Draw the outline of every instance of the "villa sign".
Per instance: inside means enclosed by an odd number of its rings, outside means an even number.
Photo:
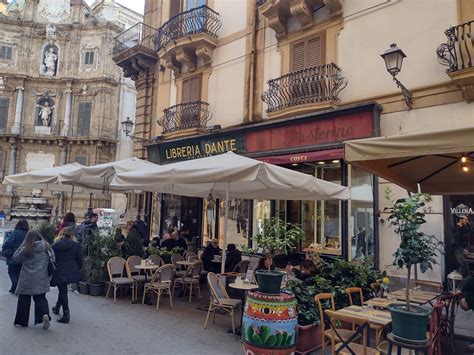
[[[467,215],[474,214],[474,209],[465,205],[461,203],[457,206],[453,208],[450,208],[452,214],[454,214],[458,217],[460,217],[464,215]]]

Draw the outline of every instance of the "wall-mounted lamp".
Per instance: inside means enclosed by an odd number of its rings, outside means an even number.
[[[396,75],[401,71],[403,60],[406,56],[402,50],[398,48],[396,44],[391,44],[389,49],[384,52],[381,56],[384,59],[387,70],[392,76],[397,86],[401,89],[404,100],[407,106],[411,109],[413,104],[413,97],[411,92],[397,79],[396,80]]]
[[[127,117],[126,120],[122,121],[121,124],[123,133],[128,137],[132,138],[134,141],[139,143],[143,145],[146,145],[151,143],[155,140],[144,139],[146,138],[137,137],[132,134],[134,123],[130,118],[131,117]]]

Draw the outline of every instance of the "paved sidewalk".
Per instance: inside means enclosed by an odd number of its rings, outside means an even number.
[[[216,324],[208,326],[207,330],[202,328],[206,313],[195,308],[200,305],[205,306],[205,299],[188,304],[187,298],[174,298],[174,308],[170,309],[167,298],[162,299],[159,311],[155,311],[155,307],[138,304],[132,305],[129,299],[120,298],[115,305],[110,298],[76,295],[69,291],[69,299],[71,311],[71,323],[67,325],[57,323],[54,315],[50,330],[46,331],[37,326],[33,326],[33,301],[30,313],[30,328],[18,328],[13,326],[17,297],[8,293],[9,282],[5,262],[0,259],[0,354],[155,354],[242,354],[243,352],[239,337],[227,333],[230,323],[230,317],[216,316]],[[46,295],[51,308],[57,298],[57,289],[53,289]]]

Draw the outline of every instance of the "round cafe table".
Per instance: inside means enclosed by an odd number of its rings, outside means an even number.
[[[177,261],[176,264],[188,267],[189,266],[193,265],[196,261],[192,261],[180,260],[181,261]]]
[[[242,301],[241,318],[241,322],[240,327],[236,329],[236,334],[241,335],[242,324],[243,320],[243,315],[245,304],[247,291],[259,289],[257,284],[248,283],[238,284],[234,283],[230,283],[228,286],[235,289],[242,290]],[[227,332],[232,333],[232,329]]]
[[[137,264],[139,265],[135,265],[134,268],[145,271],[144,274],[144,284],[148,283],[147,282],[147,272],[148,270],[153,271],[159,268],[159,266],[154,264],[147,264],[143,265],[141,264]],[[152,304],[150,300],[146,298],[145,303],[149,305],[151,305]],[[136,303],[139,303],[139,301],[136,301]]]

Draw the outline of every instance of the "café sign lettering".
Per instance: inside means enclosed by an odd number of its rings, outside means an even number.
[[[189,145],[178,147],[173,148],[169,148],[165,150],[165,155],[167,160],[172,159],[193,159],[213,155],[224,153],[230,151],[237,151],[236,139],[225,139],[225,140],[210,142],[203,142],[202,146],[198,144]]]

